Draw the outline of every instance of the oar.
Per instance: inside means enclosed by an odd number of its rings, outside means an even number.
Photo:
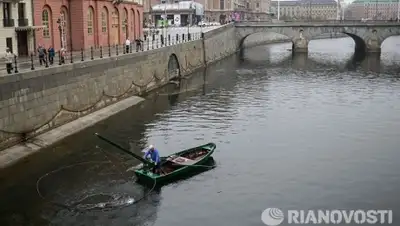
[[[137,155],[128,150],[117,144],[111,141],[97,133],[95,133],[96,136],[102,140],[106,142],[119,149],[127,154],[128,154],[139,160],[145,164],[146,164],[155,165],[150,162],[146,160],[140,156]]]

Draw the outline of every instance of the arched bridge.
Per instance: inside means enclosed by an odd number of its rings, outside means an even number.
[[[355,42],[355,47],[356,51],[373,52],[380,52],[382,43],[387,37],[400,35],[400,22],[376,21],[366,23],[351,21],[333,21],[317,22],[285,22],[273,23],[269,21],[249,21],[235,22],[237,47],[241,48],[245,38],[252,34],[262,32],[272,32],[284,35],[288,37],[292,40],[293,52],[308,52],[308,45],[309,41],[318,36],[329,33],[344,33],[351,37]]]

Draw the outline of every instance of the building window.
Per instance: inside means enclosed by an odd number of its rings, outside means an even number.
[[[3,19],[7,20],[10,19],[11,19],[11,14],[10,3],[8,2],[3,2]]]
[[[256,6],[256,8],[259,8],[259,3],[257,1]]]
[[[224,8],[224,0],[220,0],[220,9],[223,10]]]
[[[124,9],[123,19],[122,24],[122,29],[124,33],[127,33],[128,23],[128,14],[126,9]]]
[[[102,28],[102,32],[105,33],[107,32],[108,18],[108,14],[105,8],[103,8],[103,10],[101,14],[101,20]]]
[[[115,7],[113,14],[112,15],[112,26],[114,27],[118,27],[119,25],[119,18],[118,11]]]
[[[87,18],[87,22],[88,34],[93,34],[93,16],[94,12],[93,14],[94,11],[92,7],[89,7],[88,10]]]
[[[46,9],[45,8],[42,12],[42,25],[44,26],[43,33],[43,37],[48,38],[50,37],[49,22],[49,11]]]

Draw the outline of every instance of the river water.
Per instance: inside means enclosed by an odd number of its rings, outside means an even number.
[[[109,226],[113,225],[196,226],[205,225],[262,226],[261,213],[266,208],[311,210],[325,209],[392,209],[394,225],[399,225],[400,204],[400,151],[400,36],[386,39],[380,57],[375,55],[362,56],[353,54],[354,44],[350,38],[311,41],[309,55],[291,55],[289,43],[261,46],[245,50],[241,56],[232,56],[183,81],[180,88],[169,86],[147,97],[146,101],[106,120],[47,149],[0,173],[0,225],[84,225]],[[92,136],[95,131],[138,153],[148,144],[154,144],[165,155],[205,143],[213,142],[218,145],[214,157],[217,167],[185,180],[154,190],[137,204],[130,205],[150,190],[134,183],[133,173],[127,169],[139,163]]]

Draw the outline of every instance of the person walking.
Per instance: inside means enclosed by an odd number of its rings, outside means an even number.
[[[53,65],[54,61],[55,51],[53,47],[51,45],[48,50],[48,56],[50,65]]]
[[[6,48],[6,52],[4,56],[6,65],[6,69],[8,74],[11,74],[13,67],[12,63],[13,63],[14,54],[12,53],[8,47]]]

